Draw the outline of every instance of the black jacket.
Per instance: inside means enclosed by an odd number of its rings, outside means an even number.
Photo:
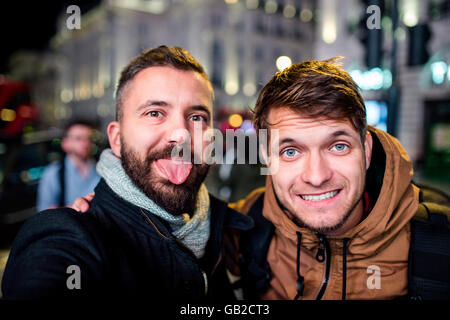
[[[101,180],[95,190],[96,194],[88,213],[80,213],[68,208],[62,208],[43,211],[28,220],[18,234],[13,244],[2,281],[2,290],[5,299],[25,299],[105,297],[131,297],[185,300],[225,300],[234,299],[233,291],[226,275],[224,253],[224,239],[234,230],[247,230],[254,225],[251,219],[227,207],[225,203],[210,195],[211,215],[211,232],[204,257],[198,260],[190,250],[171,234],[168,227],[163,220],[147,211],[141,209],[120,198]],[[74,284],[75,269],[67,269],[73,265],[79,267],[81,289],[68,288],[67,282]]]

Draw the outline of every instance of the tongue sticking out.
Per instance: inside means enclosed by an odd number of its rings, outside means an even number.
[[[192,168],[192,163],[184,163],[180,160],[166,159],[160,159],[155,162],[155,166],[159,169],[160,173],[164,176],[174,184],[179,185],[186,181],[186,180],[189,175]]]

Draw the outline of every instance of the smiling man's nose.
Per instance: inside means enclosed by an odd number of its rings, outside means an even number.
[[[315,187],[319,187],[330,180],[332,176],[332,169],[327,161],[319,154],[311,154],[304,159],[305,163],[301,177],[304,182],[309,184]]]

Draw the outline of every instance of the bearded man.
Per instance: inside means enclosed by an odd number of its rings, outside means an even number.
[[[116,108],[117,120],[109,124],[107,131],[111,148],[103,151],[96,169],[102,178],[95,190],[96,195],[87,214],[65,208],[43,211],[27,221],[19,233],[13,245],[3,278],[2,288],[5,299],[34,299],[72,297],[138,297],[146,299],[234,299],[233,290],[228,280],[224,260],[225,243],[229,232],[252,228],[252,220],[228,208],[226,204],[211,196],[202,183],[210,167],[203,161],[192,161],[201,156],[209,141],[203,141],[203,133],[212,127],[213,89],[203,67],[183,48],[162,46],[147,51],[130,62],[121,73],[116,94]]]

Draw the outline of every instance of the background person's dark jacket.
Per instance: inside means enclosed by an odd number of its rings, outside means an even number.
[[[235,299],[226,274],[224,259],[224,240],[233,229],[242,230],[252,227],[252,220],[228,208],[225,203],[211,196],[211,233],[204,257],[199,260],[177,239],[170,232],[165,222],[156,216],[129,203],[119,197],[101,180],[95,191],[96,195],[87,213],[78,213],[71,209],[65,208],[43,211],[27,221],[19,233],[13,244],[2,282],[3,295],[5,299],[34,299],[80,297],[131,297],[185,300],[224,300]],[[68,290],[67,281],[75,272],[66,270],[72,265],[79,266],[81,275],[81,289]],[[207,292],[205,296],[205,275],[207,275]]]

